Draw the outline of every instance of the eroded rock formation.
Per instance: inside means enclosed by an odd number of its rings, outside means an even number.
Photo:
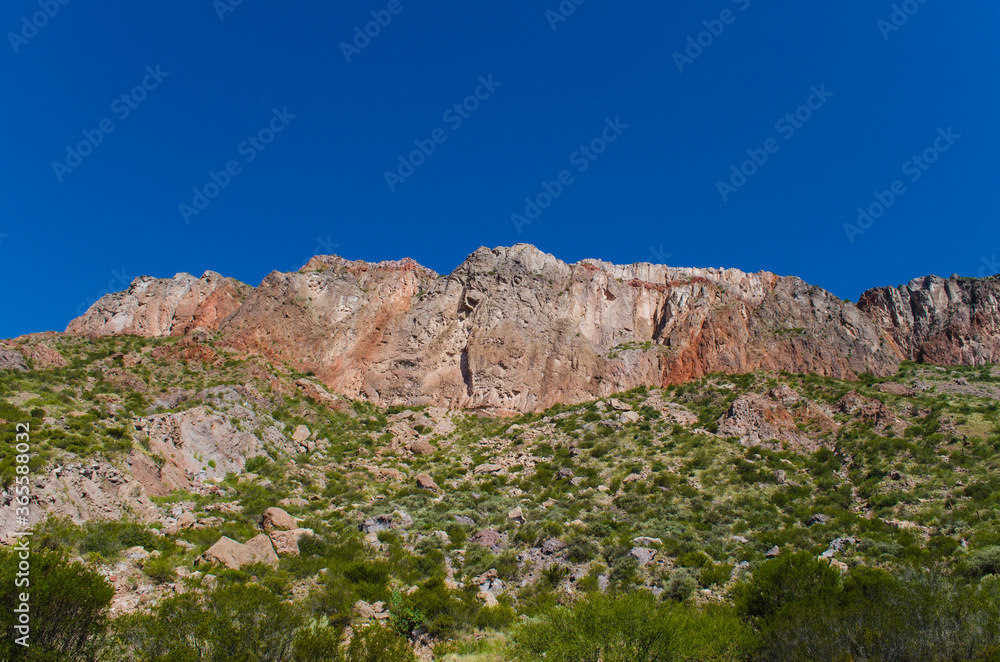
[[[385,405],[418,404],[511,411],[539,410],[556,403],[585,401],[642,385],[658,386],[685,381],[715,372],[740,373],[761,369],[809,372],[848,380],[861,373],[892,374],[904,358],[943,363],[995,363],[1000,355],[1000,282],[994,279],[978,281],[929,277],[899,288],[869,290],[857,306],[796,278],[734,270],[679,268],[642,263],[622,266],[589,259],[570,265],[529,245],[479,249],[451,274],[441,276],[409,260],[371,263],[318,255],[297,273],[272,273],[255,289],[210,272],[199,280],[184,274],[169,280],[137,279],[128,291],[104,297],[66,330],[76,334],[181,335],[197,328],[222,334],[219,346],[312,371],[332,392]]]

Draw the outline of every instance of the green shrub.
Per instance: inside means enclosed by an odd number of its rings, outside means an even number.
[[[773,615],[788,604],[832,593],[839,588],[840,574],[827,563],[819,560],[807,551],[784,555],[763,563],[754,570],[751,578],[737,585],[734,591],[734,604],[741,614],[750,618],[766,618]]]
[[[161,584],[170,582],[176,579],[177,574],[173,564],[169,558],[163,557],[158,557],[147,560],[142,569],[145,574],[156,582]]]
[[[356,632],[348,647],[345,662],[416,662],[417,658],[406,639],[379,625],[371,625]]]
[[[0,548],[0,629],[4,634],[0,639],[0,659],[81,662],[94,660],[103,645],[107,626],[106,611],[114,595],[114,589],[107,581],[83,565],[69,562],[65,553],[33,548],[27,561],[30,565],[27,576],[17,577],[21,561],[18,550]],[[14,612],[21,603],[20,596],[27,593],[30,619],[29,648],[25,649],[14,642],[18,614]]]
[[[585,661],[618,662],[665,662],[675,660],[710,660],[718,662],[743,660],[753,639],[751,633],[733,614],[721,609],[703,610],[672,603],[657,604],[649,593],[634,592],[622,595],[593,594],[570,607],[556,607],[543,612],[539,617],[512,631],[509,659],[515,662],[581,662]]]
[[[840,662],[844,660],[905,660],[909,662],[996,660],[1000,647],[996,596],[956,586],[935,576],[912,573],[896,578],[881,570],[861,567],[851,571],[840,593],[815,594],[790,604],[768,622],[760,638],[760,646],[751,659],[763,662],[795,662],[806,659],[818,662]]]

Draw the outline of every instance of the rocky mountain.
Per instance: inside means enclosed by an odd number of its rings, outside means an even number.
[[[349,398],[363,398],[380,405],[430,405],[523,412],[540,410],[557,403],[578,403],[636,387],[682,383],[716,372],[735,374],[764,369],[852,379],[863,372],[879,376],[894,374],[902,360],[979,365],[996,362],[1000,353],[1000,281],[928,277],[898,288],[871,289],[856,306],[797,278],[727,269],[680,268],[649,264],[616,265],[589,258],[570,265],[529,245],[478,250],[449,275],[440,275],[409,260],[374,263],[318,255],[296,273],[271,273],[256,289],[210,271],[199,279],[183,273],[171,279],[138,278],[126,292],[105,296],[66,329],[69,334],[84,336],[132,335],[157,337],[206,332],[221,335],[220,346],[313,373],[330,389]]]

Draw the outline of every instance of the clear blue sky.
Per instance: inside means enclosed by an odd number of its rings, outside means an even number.
[[[270,270],[296,268],[317,251],[372,261],[409,256],[440,272],[449,272],[474,248],[528,242],[571,262],[589,256],[619,262],[665,260],[677,266],[720,266],[794,274],[854,301],[865,287],[899,283],[928,273],[973,275],[1000,270],[998,232],[1000,4],[990,1],[912,0],[892,25],[893,2],[767,3],[760,0],[629,3],[587,0],[563,21],[554,19],[560,1],[438,3],[422,0],[281,3],[245,0],[235,7],[209,0],[183,2],[42,0],[54,17],[42,16],[38,0],[8,0],[0,11],[0,86],[5,98],[0,110],[0,257],[5,285],[0,296],[0,337],[64,327],[83,305],[139,274],[163,276],[211,269],[256,285]],[[844,227],[896,183],[898,194],[883,215],[850,241]],[[567,183],[551,205],[518,232],[511,214],[525,214],[526,198],[557,190],[561,173]],[[198,215],[181,213],[228,163],[236,174]],[[435,151],[401,181],[385,178],[418,141]],[[750,156],[768,160],[735,191],[718,188]],[[388,25],[344,54],[374,12]],[[78,161],[66,151],[86,137],[97,143]],[[910,162],[929,148],[933,164]]]

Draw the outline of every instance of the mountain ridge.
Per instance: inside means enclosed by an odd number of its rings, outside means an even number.
[[[714,372],[741,373],[759,369],[807,373],[850,379],[867,372],[880,377],[894,373],[902,360],[978,365],[1000,362],[1000,283],[995,279],[920,277],[905,285],[869,289],[855,305],[794,276],[726,269],[678,267],[645,263],[617,265],[592,258],[569,264],[526,243],[509,247],[479,248],[449,274],[441,275],[408,258],[373,263],[334,256],[315,256],[297,272],[271,272],[256,288],[209,271],[200,278],[180,273],[172,279],[137,278],[126,291],[107,295],[67,327],[66,334],[87,336],[136,335],[151,337],[220,334],[222,347],[314,373],[325,385],[340,394],[385,405],[420,404],[519,412],[539,410],[557,403],[573,404],[640,386],[661,386],[689,381]]]

